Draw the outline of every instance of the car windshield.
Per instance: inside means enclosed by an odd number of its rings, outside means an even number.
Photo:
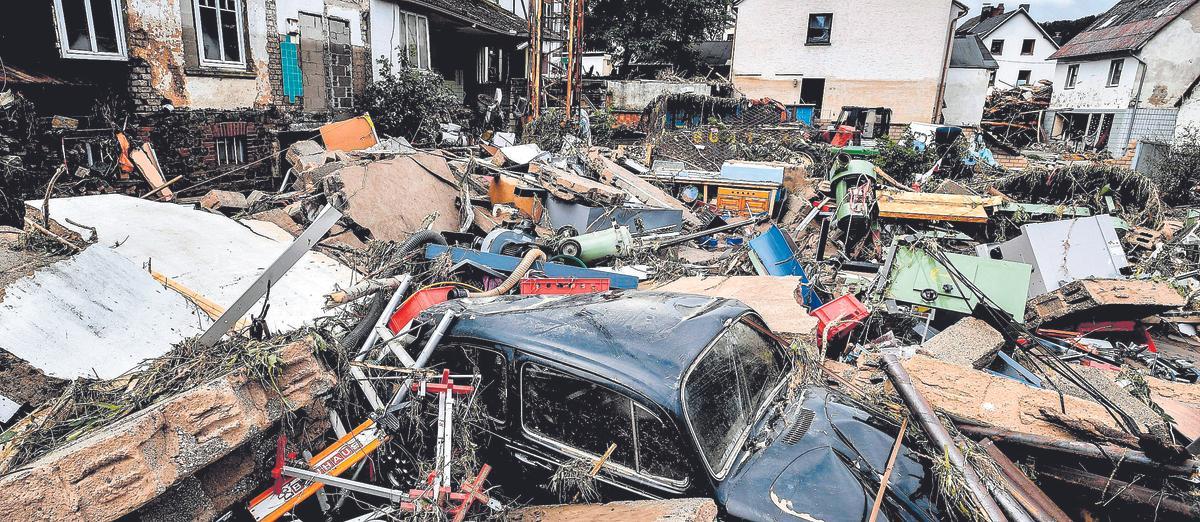
[[[789,361],[776,343],[744,321],[738,321],[721,335],[689,372],[684,385],[684,400],[688,421],[711,471],[720,479],[734,453],[739,440],[752,423],[766,398],[775,389],[789,369]]]

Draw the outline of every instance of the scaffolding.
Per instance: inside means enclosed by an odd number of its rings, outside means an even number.
[[[565,117],[564,124],[570,120],[582,98],[582,71],[584,16],[584,0],[532,0],[534,4],[530,11],[531,61],[529,69],[530,101],[529,121],[535,118],[548,109],[561,107]]]

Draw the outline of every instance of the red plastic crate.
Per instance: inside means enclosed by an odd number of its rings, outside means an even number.
[[[810,314],[818,319],[817,333],[819,339],[835,339],[847,334],[863,319],[869,316],[869,312],[865,306],[851,294],[847,294],[833,300],[814,310]]]
[[[593,293],[609,291],[611,282],[609,278],[528,278],[522,280],[520,284],[520,294],[525,295],[563,295]]]
[[[409,322],[423,311],[435,305],[449,300],[449,295],[455,288],[450,286],[431,288],[421,290],[415,293],[402,303],[386,324],[393,333],[398,333],[407,326]]]

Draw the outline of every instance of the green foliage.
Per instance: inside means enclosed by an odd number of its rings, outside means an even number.
[[[587,4],[587,12],[585,37],[588,49],[604,50],[619,53],[623,73],[627,74],[628,66],[633,60],[646,61],[663,61],[685,67],[695,62],[697,57],[693,44],[718,37],[730,21],[727,8],[729,0],[590,0]]]
[[[913,139],[911,131],[906,130],[897,142],[886,136],[878,139],[876,146],[880,155],[870,161],[892,176],[903,183],[909,183],[918,176],[928,171],[941,159],[940,169],[935,176],[938,179],[960,179],[969,178],[972,174],[972,168],[961,162],[968,154],[965,143],[966,137],[961,137],[947,147],[928,146],[919,151],[910,145]]]
[[[577,118],[567,125],[563,125],[563,111],[559,107],[545,110],[542,115],[532,120],[526,128],[526,136],[527,140],[538,144],[543,150],[557,152],[561,150],[563,145],[565,136],[571,135],[586,141],[581,127]],[[598,111],[589,114],[590,129],[593,146],[612,146],[613,131],[611,114],[606,111]]]
[[[1172,144],[1163,158],[1154,164],[1149,176],[1158,187],[1165,203],[1172,206],[1190,204],[1195,199],[1196,173],[1200,172],[1200,128],[1192,127],[1186,129],[1181,137]]]
[[[363,111],[369,113],[381,133],[403,137],[416,144],[435,143],[440,136],[440,123],[455,123],[464,124],[470,119],[466,108],[456,93],[448,87],[440,75],[414,67],[393,68],[387,60],[382,60],[381,79],[370,84],[358,98],[357,106]]]

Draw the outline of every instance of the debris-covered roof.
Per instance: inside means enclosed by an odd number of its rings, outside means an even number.
[[[1049,59],[1077,58],[1115,52],[1138,50],[1164,27],[1189,8],[1196,4],[1197,0],[1122,0],[1094,21],[1092,25],[1063,45],[1058,51],[1051,55]]]
[[[951,58],[950,67],[957,68],[998,69],[998,64],[995,60],[978,35],[964,35],[954,37]]]
[[[499,33],[516,35],[528,32],[528,26],[526,21],[495,3],[485,0],[402,0],[402,2],[421,6],[462,20]]]
[[[510,296],[486,300],[456,300],[443,305],[460,312],[461,316],[447,334],[452,337],[482,339],[520,348],[523,352],[557,361],[596,374],[620,379],[622,384],[638,387],[637,391],[663,404],[674,404],[679,402],[679,382],[690,364],[723,329],[727,321],[751,310],[735,300],[675,293],[631,291],[606,294],[586,294],[570,296]],[[446,308],[430,309],[435,316]]]

